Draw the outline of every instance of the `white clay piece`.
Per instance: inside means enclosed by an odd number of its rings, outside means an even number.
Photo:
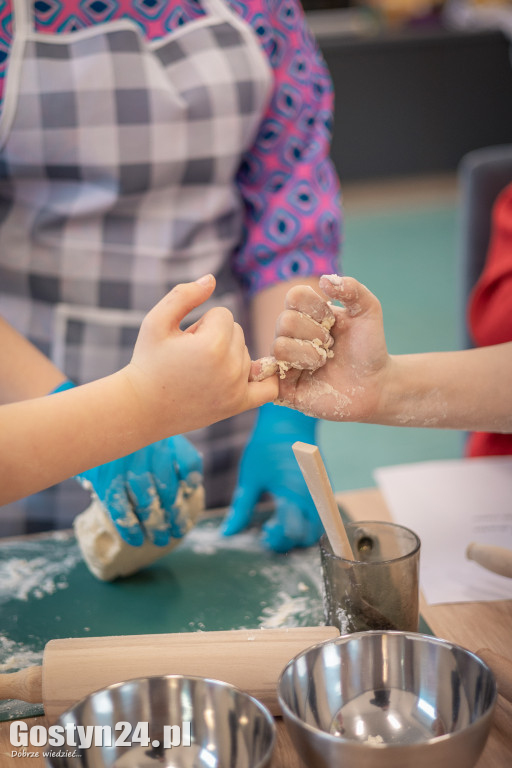
[[[87,509],[76,517],[73,525],[76,537],[85,561],[92,574],[102,581],[112,581],[117,578],[132,575],[170,552],[179,544],[182,538],[172,538],[167,546],[157,546],[146,539],[140,547],[131,546],[122,539],[100,501],[96,497]],[[181,528],[185,533],[193,527],[205,506],[203,485],[193,488],[181,481],[175,503],[181,522]]]

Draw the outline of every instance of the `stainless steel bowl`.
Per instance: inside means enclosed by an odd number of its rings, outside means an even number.
[[[417,633],[379,631],[354,633],[314,646],[295,657],[283,671],[278,684],[278,698],[292,739],[305,764],[314,768],[415,768],[469,768],[475,765],[487,739],[497,695],[493,674],[484,662],[469,651],[445,641]]]
[[[80,749],[69,745],[52,749],[54,755],[45,760],[52,768],[211,768],[263,768],[269,764],[275,740],[275,720],[259,701],[229,684],[215,680],[177,675],[142,678],[112,685],[90,695],[60,716],[56,724],[64,727],[69,726],[77,734],[76,726],[105,726],[107,735],[112,734],[112,746],[107,746],[105,735],[101,745]],[[121,738],[132,745],[121,745],[115,741]],[[189,726],[190,722],[190,745],[187,744]],[[144,743],[136,741],[141,735]]]

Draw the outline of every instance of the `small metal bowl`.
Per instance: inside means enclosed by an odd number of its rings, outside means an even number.
[[[331,768],[336,765],[353,768],[470,768],[476,764],[488,736],[497,695],[494,677],[488,666],[474,654],[449,642],[416,633],[379,631],[354,633],[312,647],[296,656],[285,668],[278,683],[278,699],[293,742],[305,763],[313,768]]]
[[[112,733],[112,745],[108,746],[104,735],[101,745],[77,748],[69,745],[51,749],[54,755],[46,758],[47,764],[53,768],[173,768],[219,768],[224,765],[233,768],[263,768],[269,764],[275,740],[275,725],[273,717],[259,701],[229,684],[215,680],[190,676],[168,675],[142,678],[111,685],[88,696],[60,716],[56,724],[62,726],[105,726],[107,734]],[[144,744],[137,740],[142,737]]]

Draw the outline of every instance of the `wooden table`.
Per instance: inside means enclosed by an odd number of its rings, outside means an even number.
[[[435,605],[429,605],[421,599],[420,609],[423,616],[436,636],[458,644],[474,652],[482,648],[488,648],[507,657],[512,659],[512,600],[481,603],[466,603]],[[512,704],[499,696],[494,725],[484,751],[476,768],[510,768],[512,764]],[[389,511],[380,492],[376,488],[338,494],[338,501],[354,520],[391,520]]]
[[[461,645],[472,651],[485,647],[512,658],[512,600],[486,603],[470,603],[427,606],[423,600],[421,608],[423,616],[437,636]],[[499,697],[494,724],[488,741],[476,768],[510,768],[512,764],[512,704]],[[338,501],[354,520],[390,520],[389,512],[379,491],[374,489],[338,494]],[[302,764],[297,755],[281,719],[277,718],[277,741],[271,768],[301,768]],[[12,758],[9,737],[9,723],[0,723],[0,768],[42,768],[44,762],[42,757]],[[44,716],[25,720],[29,726],[36,724],[46,724]],[[40,748],[31,748],[36,752],[42,753]]]

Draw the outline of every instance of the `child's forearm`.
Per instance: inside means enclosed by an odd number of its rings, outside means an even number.
[[[154,426],[145,425],[125,374],[121,371],[108,377],[74,389],[50,396],[4,405],[0,409],[0,504],[28,495],[90,468],[134,451],[162,436],[148,433]]]
[[[7,323],[4,319],[0,317],[0,345],[1,365],[0,392],[0,403],[7,403],[42,396],[49,393],[60,383],[65,380],[64,374],[34,346]]]
[[[381,424],[399,426],[447,428],[482,431],[512,432],[512,343],[455,352],[432,353],[392,356],[377,412],[369,420]]]

